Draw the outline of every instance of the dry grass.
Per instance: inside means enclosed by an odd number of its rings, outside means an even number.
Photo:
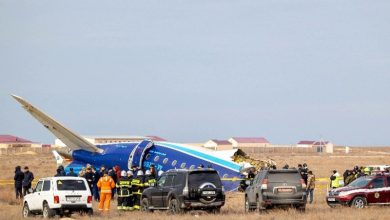
[[[194,212],[179,216],[174,216],[168,215],[164,212],[157,212],[150,214],[137,212],[123,213],[115,211],[115,201],[112,207],[112,212],[103,214],[97,213],[93,217],[93,219],[113,219],[117,220],[132,219],[208,219],[218,219],[231,220],[244,219],[248,220],[253,219],[338,219],[388,219],[390,215],[390,207],[371,207],[361,210],[357,210],[345,207],[331,209],[326,205],[325,198],[326,188],[318,187],[315,192],[315,200],[314,204],[308,204],[307,209],[305,213],[300,213],[293,209],[283,210],[279,209],[260,214],[256,212],[248,214],[244,213],[243,198],[243,193],[228,193],[226,204],[222,209],[220,215],[211,215],[200,212]],[[277,161],[280,166],[287,163],[291,166],[306,162],[318,177],[326,177],[330,176],[330,171],[334,169],[342,171],[355,165],[378,164],[388,164],[390,160],[390,148],[372,148],[370,149],[352,149],[352,153],[345,155],[339,150],[334,155],[319,155],[314,153],[300,154],[284,154],[284,155],[268,153],[263,155],[251,155],[254,157],[263,158],[267,156]],[[51,153],[44,153],[36,155],[27,155],[23,154],[7,156],[0,154],[0,164],[3,171],[1,179],[12,179],[14,168],[17,164],[23,166],[28,165],[37,178],[54,174],[56,166]],[[0,186],[0,219],[21,219],[21,206],[20,201],[14,199],[13,185],[6,186]],[[72,218],[79,219],[91,219],[86,216],[73,215]]]

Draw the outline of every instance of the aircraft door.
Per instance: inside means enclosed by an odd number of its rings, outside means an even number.
[[[128,169],[131,169],[132,166],[136,166],[142,168],[142,165],[143,161],[146,151],[150,149],[154,144],[153,141],[146,139],[145,139],[136,146],[134,148],[131,153],[129,157],[128,164]]]

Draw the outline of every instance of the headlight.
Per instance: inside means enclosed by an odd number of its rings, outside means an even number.
[[[340,197],[345,196],[349,195],[349,192],[348,191],[343,191],[339,192],[339,195],[337,196],[342,196]]]

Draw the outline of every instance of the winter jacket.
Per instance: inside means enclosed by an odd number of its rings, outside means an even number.
[[[18,168],[15,171],[14,182],[15,180],[15,186],[16,188],[20,188],[22,187],[22,183],[24,178],[24,173],[20,170],[22,169]]]
[[[24,172],[24,178],[22,182],[22,186],[25,187],[31,187],[31,184],[34,178],[34,176],[32,172],[28,171]]]

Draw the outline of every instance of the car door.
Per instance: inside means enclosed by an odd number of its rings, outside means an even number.
[[[36,185],[34,190],[31,196],[31,199],[29,205],[30,210],[41,210],[42,208],[42,202],[41,193],[43,185],[43,180],[40,180]]]
[[[258,183],[260,177],[260,173],[258,174],[257,174],[253,180],[248,187],[248,195],[247,193],[249,203],[253,203],[257,202],[254,200],[256,199],[255,194],[256,196],[255,189],[257,184],[255,183]]]
[[[166,175],[168,174],[163,174],[158,180],[155,187],[152,189],[151,194],[151,206],[157,207],[161,207],[163,206],[162,195],[162,187],[166,181],[168,176]]]
[[[379,176],[381,177],[376,177],[376,178],[372,180],[368,186],[367,202],[375,204],[376,203],[386,203],[387,201],[386,194],[385,181],[384,176]]]
[[[169,203],[168,197],[169,193],[173,190],[173,185],[175,177],[175,175],[173,174],[169,174],[168,176],[167,174],[167,179],[163,185],[162,188],[162,195],[163,207],[168,207]]]
[[[40,196],[41,197],[40,202],[40,204],[43,204],[43,200],[48,201],[48,202],[50,205],[52,200],[53,202],[53,194],[51,190],[51,181],[49,180],[44,180]]]

